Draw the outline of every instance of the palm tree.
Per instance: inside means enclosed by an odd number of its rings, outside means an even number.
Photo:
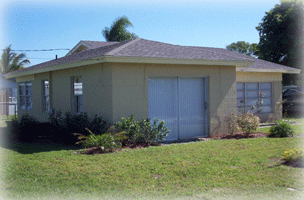
[[[11,45],[10,45],[5,49],[4,49],[1,57],[0,64],[1,72],[2,74],[17,70],[22,69],[23,69],[26,64],[30,64],[30,62],[27,58],[26,60],[26,56],[24,53],[20,53],[22,54],[12,52],[11,47]]]
[[[126,30],[126,28],[131,27],[129,26],[133,27],[133,24],[129,21],[127,17],[123,16],[124,17],[117,18],[113,23],[111,27],[112,28],[105,27],[105,28],[102,32],[103,36],[105,37],[106,41],[119,41],[119,42],[131,40],[138,37],[133,33],[131,33]]]

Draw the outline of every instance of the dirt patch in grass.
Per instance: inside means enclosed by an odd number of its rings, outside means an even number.
[[[282,164],[296,168],[304,168],[304,164],[303,160],[295,160],[293,161],[283,161]]]
[[[208,138],[211,139],[237,139],[254,138],[263,137],[267,137],[268,134],[266,133],[261,132],[257,132],[249,134],[249,136],[246,135],[242,132],[237,132],[233,134],[228,134],[216,135]]]

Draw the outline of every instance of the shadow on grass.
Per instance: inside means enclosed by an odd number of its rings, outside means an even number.
[[[81,147],[74,145],[67,145],[63,143],[58,142],[54,142],[48,139],[42,139],[29,143],[24,142],[22,143],[14,140],[9,134],[11,132],[8,127],[0,127],[0,147],[3,148],[18,152],[18,153],[25,154],[30,154],[44,152],[56,151],[67,150],[76,150],[81,148]]]

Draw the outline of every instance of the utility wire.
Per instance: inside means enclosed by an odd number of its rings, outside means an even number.
[[[65,50],[71,50],[67,48],[60,48],[58,49],[49,49],[35,50],[10,50],[13,51],[52,51]],[[3,49],[1,50],[6,50],[4,49]]]
[[[11,50],[14,51],[52,51],[65,50],[69,50],[71,49],[67,49],[61,48],[63,49],[49,49],[35,50]]]

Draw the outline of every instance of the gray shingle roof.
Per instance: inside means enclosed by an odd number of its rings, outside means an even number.
[[[63,57],[26,68],[12,73],[17,73],[20,71],[24,71],[51,66],[59,65],[72,62],[85,60],[103,56],[125,57],[154,58],[176,59],[195,60],[229,61],[252,61],[255,63],[251,66],[245,68],[258,69],[265,69],[272,70],[270,69],[283,70],[298,70],[296,69],[253,58],[242,54],[227,50],[227,49],[203,47],[186,46],[175,45],[159,42],[138,38],[133,40],[124,42],[110,42],[88,41],[82,41],[92,46],[89,49]]]
[[[113,42],[97,41],[89,41],[83,40],[81,41],[85,43],[90,45],[89,46],[88,49],[94,49],[100,47],[108,46],[113,44],[120,43],[118,42]]]

